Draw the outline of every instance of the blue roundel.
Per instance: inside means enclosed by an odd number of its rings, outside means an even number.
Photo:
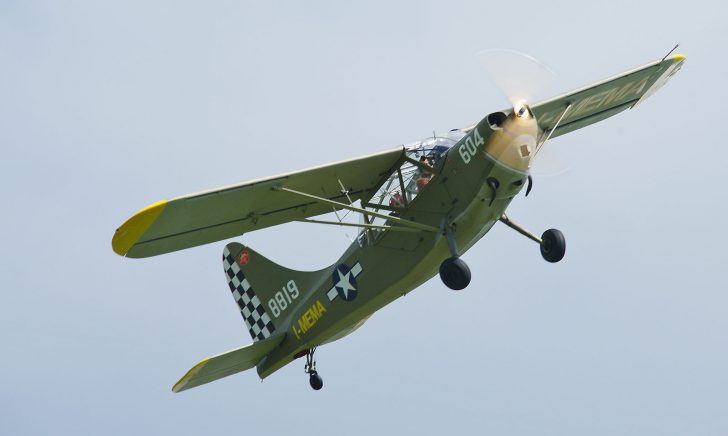
[[[338,264],[332,275],[333,284],[339,296],[346,301],[351,301],[356,298],[358,292],[358,288],[355,275],[354,275],[349,267],[345,264]]]

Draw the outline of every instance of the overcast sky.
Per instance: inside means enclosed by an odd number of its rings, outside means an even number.
[[[723,2],[389,2],[81,1],[0,1],[0,165],[2,284],[0,296],[0,434],[271,434],[361,435],[382,434],[607,435],[728,435],[728,282],[726,278],[725,103],[728,98],[725,18],[728,10]],[[508,48],[530,53],[557,72],[552,95],[661,58],[678,41],[688,60],[683,68],[664,88],[634,110],[554,140],[546,145],[570,170],[563,175],[537,178],[531,196],[515,198],[508,215],[537,233],[556,226],[568,240],[566,260],[554,266],[543,261],[536,245],[500,224],[464,256],[474,277],[466,291],[452,292],[436,278],[376,314],[356,333],[316,352],[325,389],[312,392],[299,360],[260,383],[253,370],[180,394],[171,394],[171,385],[201,359],[251,342],[225,282],[220,259],[223,242],[149,259],[124,259],[111,252],[112,232],[138,209],[161,199],[374,152],[469,124],[508,105],[480,68],[474,53],[487,48]],[[349,243],[343,230],[297,224],[246,235],[238,239],[291,269],[317,269],[331,264]]]

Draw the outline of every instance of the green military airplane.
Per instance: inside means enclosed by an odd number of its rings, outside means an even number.
[[[525,186],[527,196],[532,186],[529,172],[532,161],[546,141],[607,118],[644,101],[680,69],[686,57],[676,54],[534,105],[516,101],[511,109],[491,113],[473,126],[380,153],[159,202],[141,210],[116,230],[111,243],[115,253],[132,258],[148,257],[231,238],[253,231],[294,221],[360,227],[357,239],[333,265],[315,272],[294,271],[276,264],[252,249],[236,242],[225,245],[222,258],[226,279],[254,343],[204,360],[188,371],[172,388],[176,393],[255,367],[262,380],[297,358],[306,357],[305,369],[312,388],[318,390],[324,385],[313,360],[316,347],[348,335],[362,325],[374,312],[414,289],[438,273],[446,286],[459,291],[469,284],[472,273],[460,257],[499,221],[538,243],[544,260],[558,263],[566,253],[563,233],[551,228],[538,237],[509,219],[504,212],[513,199]],[[357,211],[363,218],[359,224],[317,217],[335,210]]]

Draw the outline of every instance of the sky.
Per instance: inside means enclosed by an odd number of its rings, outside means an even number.
[[[0,434],[263,434],[368,435],[372,434],[625,435],[728,435],[728,281],[725,274],[725,147],[720,123],[728,97],[725,22],[728,6],[720,2],[563,1],[502,3],[457,1],[440,2],[40,1],[0,1],[0,194],[3,198],[0,309]],[[663,57],[678,42],[688,61],[662,90],[633,110],[551,141],[545,146],[569,171],[536,178],[532,195],[514,199],[508,215],[537,233],[554,226],[567,235],[567,258],[554,266],[543,261],[535,244],[500,224],[463,256],[474,274],[469,288],[455,293],[436,278],[376,313],[358,332],[316,351],[324,390],[312,392],[299,360],[261,382],[252,370],[177,395],[171,385],[201,358],[248,344],[250,339],[224,281],[220,259],[224,241],[149,259],[123,259],[110,250],[113,231],[137,210],[158,200],[379,151],[472,123],[508,104],[485,74],[475,54],[489,48],[513,49],[532,55],[557,72],[548,94],[557,94]],[[293,223],[236,238],[290,269],[312,270],[330,265],[349,244],[345,230]]]

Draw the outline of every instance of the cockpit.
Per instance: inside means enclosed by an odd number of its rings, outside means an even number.
[[[387,204],[389,199],[398,192],[403,196],[407,203],[412,202],[424,187],[421,178],[428,175],[422,165],[414,165],[413,161],[419,162],[436,170],[440,170],[444,164],[446,153],[466,134],[459,130],[454,130],[443,136],[434,136],[405,146],[406,157],[410,159],[405,161],[398,171],[394,172],[371,201],[378,201],[382,204]],[[400,184],[400,174],[402,179]],[[418,187],[418,179],[420,182]]]
[[[368,207],[378,212],[387,214],[394,217],[399,217],[398,209],[406,208],[423,191],[435,172],[441,170],[448,152],[459,140],[465,136],[465,132],[458,130],[453,130],[444,135],[439,136],[435,135],[417,142],[405,145],[405,154],[406,158],[400,167],[395,170],[369,201]],[[367,245],[382,231],[363,230],[359,235],[359,241],[361,245]],[[375,218],[370,224],[377,226],[386,225],[386,220],[382,218]],[[433,168],[433,172],[427,171],[427,167]]]

